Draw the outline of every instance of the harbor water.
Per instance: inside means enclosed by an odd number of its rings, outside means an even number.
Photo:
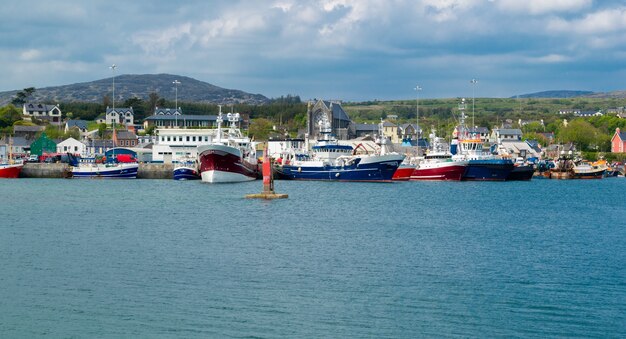
[[[276,182],[276,191],[289,194],[289,199],[270,201],[244,199],[244,195],[261,191],[261,181],[236,184],[210,185],[198,181],[21,179],[0,181],[0,333],[2,337],[199,337],[320,338],[513,337],[626,337],[626,182],[624,178],[582,181],[535,180],[528,182],[402,182],[394,183]]]

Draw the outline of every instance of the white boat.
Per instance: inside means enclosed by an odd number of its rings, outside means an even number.
[[[227,118],[230,123],[229,129],[222,130],[221,125],[223,121],[221,106],[219,106],[220,110],[217,119],[217,133],[216,140],[211,144],[198,146],[197,150],[200,175],[203,182],[214,183],[224,183],[241,182],[255,180],[259,177],[259,169],[255,145],[248,137],[244,137],[237,125],[241,116],[237,113],[228,113]]]
[[[79,162],[79,159],[75,156],[68,154],[70,166],[67,176],[73,178],[136,178],[139,165],[134,159],[128,156],[124,156],[120,155],[117,162],[102,163],[88,162]]]
[[[183,158],[175,165],[173,172],[173,180],[196,180],[200,179],[200,175],[197,162],[193,159]]]

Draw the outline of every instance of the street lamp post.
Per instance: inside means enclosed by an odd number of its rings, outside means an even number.
[[[420,131],[419,124],[419,91],[423,90],[422,89],[419,85],[415,85],[417,86],[413,89],[416,90],[416,139],[418,145],[419,143],[419,129]]]
[[[478,82],[478,79],[473,78],[470,82],[472,85],[472,128],[474,128],[475,127],[474,118],[475,97],[475,86]]]
[[[109,67],[113,72],[113,80],[112,99],[112,106],[114,112],[115,110],[115,71],[117,67],[114,63],[113,65]]]
[[[174,80],[173,83],[175,86],[175,113],[174,111],[175,117],[176,127],[178,127],[177,122],[177,115],[176,113],[178,112],[177,97],[177,88],[180,83],[181,85],[181,82],[177,80]]]

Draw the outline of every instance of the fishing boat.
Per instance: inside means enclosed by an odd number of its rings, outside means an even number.
[[[607,167],[605,164],[593,164],[586,161],[583,161],[574,165],[572,169],[572,179],[601,179],[604,177]]]
[[[258,179],[260,174],[255,145],[248,137],[244,137],[237,125],[240,119],[239,113],[228,113],[227,118],[230,123],[229,128],[224,131],[221,126],[224,119],[219,105],[219,113],[217,119],[217,135],[215,141],[208,145],[200,145],[197,149],[200,174],[202,182],[215,183],[225,183],[249,181]]]
[[[9,163],[4,163],[0,164],[0,178],[18,178],[21,171],[23,167],[23,163],[15,163],[7,162]]]
[[[9,137],[8,158],[7,162],[0,163],[0,178],[18,178],[21,171],[23,167],[23,161],[17,161],[13,159],[12,154],[12,143]]]
[[[402,163],[399,166],[392,178],[392,180],[397,181],[405,181],[409,180],[411,176],[417,165],[413,163],[412,157],[406,156]]]
[[[176,164],[173,170],[173,180],[197,180],[201,179],[200,172],[199,174],[197,163],[195,159],[183,158]]]
[[[512,159],[501,158],[488,153],[483,150],[483,143],[479,136],[474,132],[470,132],[465,125],[465,99],[462,99],[459,109],[461,113],[460,116],[460,127],[457,135],[458,149],[458,153],[451,157],[455,160],[464,160],[468,162],[466,170],[461,180],[468,181],[502,181],[506,180],[509,174],[513,170],[514,166]]]
[[[69,171],[66,173],[68,178],[105,178],[109,179],[118,178],[136,178],[138,171],[139,164],[128,155],[120,155],[113,161],[101,163],[97,162],[79,162],[78,158],[68,153],[70,164]]]
[[[406,156],[393,152],[387,152],[385,138],[381,139],[381,151],[371,154],[356,154],[357,149],[349,145],[340,145],[336,139],[330,135],[331,131],[331,126],[327,116],[323,115],[319,122],[321,138],[314,145],[311,152],[284,154],[282,163],[273,168],[279,179],[300,180],[345,181],[389,182]]]
[[[532,179],[534,175],[535,171],[535,167],[533,163],[523,161],[523,158],[518,158],[514,165],[514,167],[506,179],[508,181],[527,181]]]
[[[550,168],[549,178],[554,179],[571,179],[573,176],[573,172],[574,162],[572,159],[572,155],[562,151],[559,156],[554,162],[554,167]]]
[[[431,146],[424,158],[419,162],[411,175],[410,180],[447,180],[460,181],[465,173],[468,161],[460,159],[452,160],[452,153],[447,150],[443,142],[442,138],[437,137],[434,130],[430,133]]]

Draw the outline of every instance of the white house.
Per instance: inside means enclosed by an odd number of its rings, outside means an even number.
[[[494,128],[492,132],[490,139],[491,142],[499,144],[504,141],[521,141],[523,132],[519,129],[506,129]]]
[[[54,125],[61,125],[61,117],[62,113],[58,105],[50,105],[38,103],[25,103],[23,106],[23,116],[25,120],[31,120],[31,122],[33,118],[40,120],[47,121]]]
[[[134,124],[134,112],[132,107],[126,108],[115,108],[115,109],[107,107],[104,119],[100,118],[96,121],[99,123],[105,123],[108,125],[114,125],[112,124],[128,126]]]
[[[87,145],[82,142],[77,140],[73,138],[69,138],[57,144],[57,153],[70,153],[74,154],[83,155],[83,156],[87,154]]]

